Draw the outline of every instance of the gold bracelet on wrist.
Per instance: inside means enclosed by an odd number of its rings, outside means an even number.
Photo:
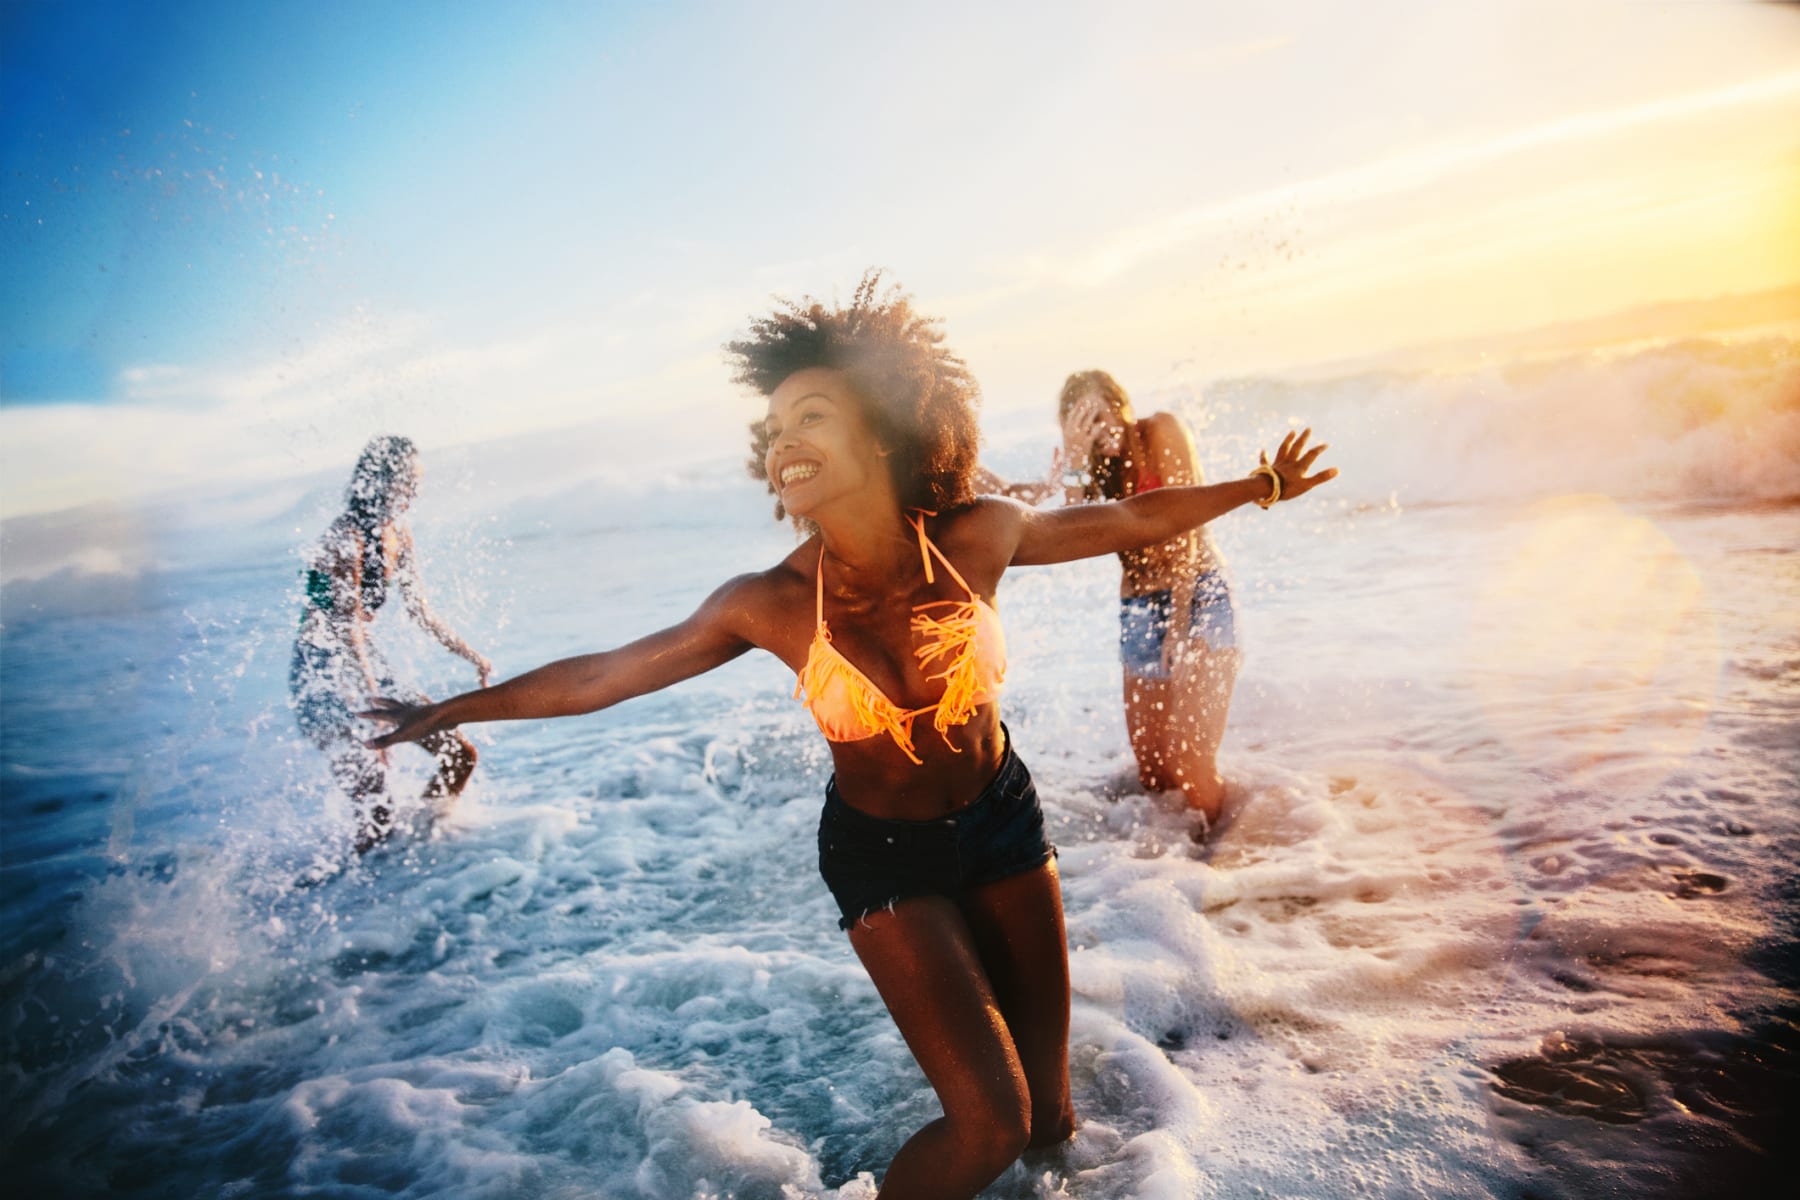
[[[1256,503],[1265,509],[1270,508],[1282,498],[1282,480],[1278,472],[1269,463],[1265,462],[1258,466],[1250,473],[1251,477],[1266,476],[1271,484],[1271,493],[1265,498],[1256,499]]]

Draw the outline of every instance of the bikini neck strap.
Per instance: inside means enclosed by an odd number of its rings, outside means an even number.
[[[936,517],[936,513],[930,510],[919,509],[907,518],[916,530],[925,575],[928,583],[935,583],[935,574],[931,562],[934,555],[960,587],[973,599],[977,595],[949,560],[925,534],[924,517]],[[823,566],[826,549],[822,536],[815,576],[815,605],[816,625],[824,626],[823,603]]]
[[[930,510],[918,509],[908,518],[917,532],[924,571],[928,583],[935,583],[935,577],[931,560],[934,554],[955,581],[972,598],[976,597],[973,590],[947,558],[926,535],[924,517],[936,517],[936,513]]]

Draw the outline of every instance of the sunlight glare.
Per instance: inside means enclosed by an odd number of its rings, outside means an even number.
[[[1692,753],[1714,707],[1722,654],[1716,618],[1696,568],[1655,524],[1598,495],[1567,495],[1532,506],[1508,556],[1479,586],[1467,647],[1470,674],[1498,735],[1530,765],[1584,786],[1652,789]]]

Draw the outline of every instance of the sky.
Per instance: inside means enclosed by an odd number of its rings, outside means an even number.
[[[1134,390],[1272,372],[1612,313],[1618,309],[1800,284],[1800,5],[1699,0],[1307,3],[1042,4],[158,3],[5,1],[0,18],[0,518],[342,468],[373,432],[408,432],[428,451],[599,424],[621,464],[673,463],[734,452],[761,405],[732,386],[720,347],[778,295],[847,296],[866,267],[882,266],[934,314],[983,384],[990,418],[1047,410],[1070,369],[1107,366]]]

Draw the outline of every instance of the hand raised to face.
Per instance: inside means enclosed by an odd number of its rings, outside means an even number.
[[[1072,465],[1088,463],[1097,449],[1102,453],[1116,453],[1123,430],[1118,418],[1097,392],[1089,392],[1077,400],[1063,421],[1062,429],[1065,461]]]

